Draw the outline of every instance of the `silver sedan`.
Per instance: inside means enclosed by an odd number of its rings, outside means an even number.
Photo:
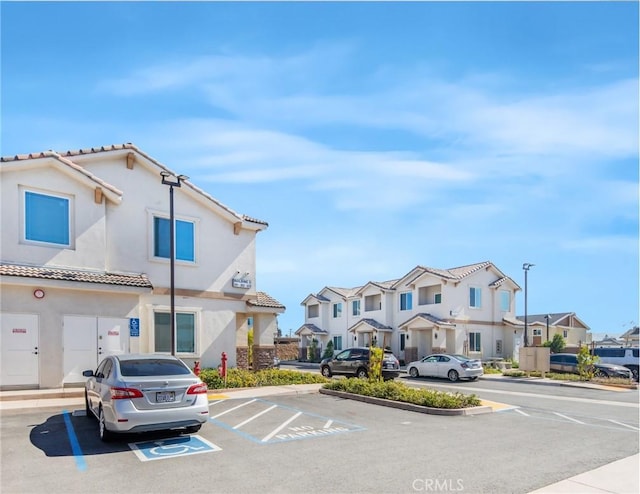
[[[85,384],[85,400],[87,417],[97,417],[99,424],[99,436],[104,441],[110,440],[115,433],[138,432],[179,429],[191,433],[197,432],[203,423],[207,422],[209,411],[208,405],[207,386],[180,360],[170,355],[138,354],[108,356],[100,363],[95,371],[89,370],[82,372],[88,378]]]
[[[480,360],[471,359],[463,355],[455,354],[435,354],[424,357],[423,359],[409,363],[406,368],[409,375],[414,378],[422,376],[447,378],[451,381],[456,381],[462,378],[474,380],[483,375],[484,371]]]

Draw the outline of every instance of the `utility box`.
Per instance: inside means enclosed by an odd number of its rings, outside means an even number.
[[[520,348],[519,359],[519,369],[525,371],[532,371],[549,372],[550,368],[550,347],[525,347]]]

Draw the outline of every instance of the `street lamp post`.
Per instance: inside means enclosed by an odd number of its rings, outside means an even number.
[[[549,320],[551,316],[549,314],[545,316],[546,322],[546,341],[549,341]]]
[[[166,171],[160,172],[162,179],[162,184],[169,186],[169,198],[170,220],[169,236],[170,250],[170,319],[171,355],[175,355],[176,322],[175,311],[175,239],[174,200],[173,187],[181,187],[181,182],[189,177],[182,175],[173,175]],[[170,180],[169,177],[175,177],[175,180]]]
[[[524,346],[527,347],[528,345],[528,321],[527,316],[528,318],[527,305],[527,276],[529,269],[535,265],[531,263],[523,263],[523,267],[525,279],[524,300]]]

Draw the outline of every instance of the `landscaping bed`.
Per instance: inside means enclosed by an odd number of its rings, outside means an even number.
[[[466,415],[491,412],[491,407],[482,406],[479,398],[475,395],[466,395],[459,393],[451,393],[432,390],[411,388],[402,383],[391,381],[383,382],[369,381],[361,379],[339,379],[326,384],[320,389],[320,393],[327,394],[369,403],[425,413],[444,415]]]
[[[327,383],[329,380],[319,374],[314,373],[275,369],[268,369],[256,371],[252,371],[233,368],[228,370],[226,379],[222,377],[217,369],[205,369],[201,371],[199,376],[207,385],[210,390],[215,389],[247,388],[265,386],[276,386],[300,384],[310,384]]]

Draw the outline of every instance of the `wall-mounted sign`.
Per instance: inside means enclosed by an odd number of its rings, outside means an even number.
[[[44,290],[40,289],[35,289],[37,290],[34,290],[33,294],[35,298],[40,299],[44,298],[45,294]]]
[[[129,320],[129,324],[130,336],[133,337],[139,337],[140,323],[140,322],[139,318],[130,318]]]
[[[236,288],[240,288],[247,289],[251,288],[251,281],[249,278],[243,277],[234,277],[232,280],[232,286]]]

